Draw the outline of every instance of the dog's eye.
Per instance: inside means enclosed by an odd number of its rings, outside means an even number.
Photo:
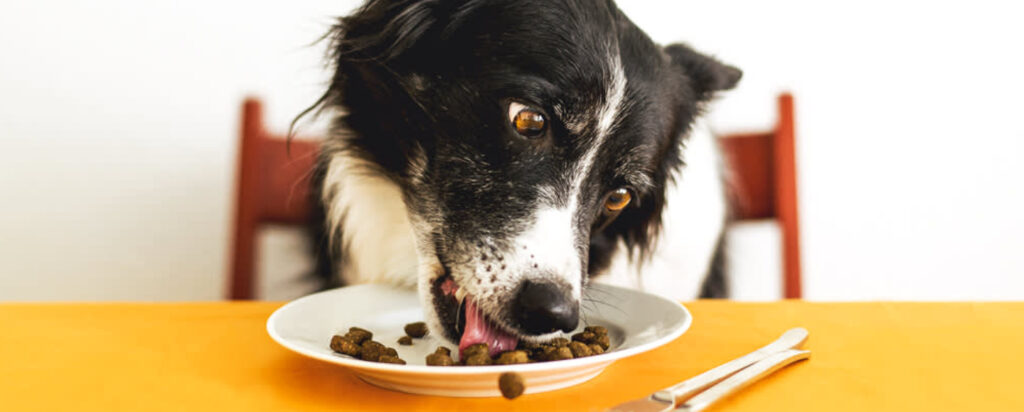
[[[532,138],[538,137],[545,131],[547,124],[544,114],[537,110],[515,102],[509,104],[509,119],[516,132],[525,137]]]
[[[605,201],[605,207],[608,211],[615,212],[622,210],[631,202],[632,196],[627,188],[620,188],[610,192]]]

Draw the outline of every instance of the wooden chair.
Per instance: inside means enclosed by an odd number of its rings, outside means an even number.
[[[307,225],[311,212],[309,176],[315,164],[319,144],[314,141],[294,139],[289,143],[286,136],[271,134],[264,128],[262,106],[258,100],[250,98],[243,103],[240,148],[238,159],[237,191],[228,298],[233,299],[253,299],[255,294],[255,264],[258,260],[257,237],[259,226],[266,224]]]
[[[795,157],[795,137],[793,99],[790,94],[781,94],[777,100],[778,120],[774,130],[760,133],[748,133],[722,136],[718,140],[730,172],[730,190],[733,217],[738,220],[777,219],[781,230],[783,273],[783,289],[785,298],[800,298],[802,294]]]
[[[254,298],[255,269],[258,253],[256,241],[257,229],[262,224],[304,225],[310,217],[309,176],[318,154],[318,144],[314,141],[294,139],[289,145],[284,135],[272,135],[264,128],[260,101],[248,98],[243,105],[235,222],[229,290],[229,299],[250,299]],[[795,163],[793,100],[789,94],[778,97],[778,125],[770,132],[729,135],[719,139],[723,153],[732,170],[731,182],[734,217],[741,220],[775,218],[779,220],[783,238],[784,292],[786,298],[799,298],[801,294]]]

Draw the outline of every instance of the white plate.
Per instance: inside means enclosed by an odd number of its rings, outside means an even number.
[[[361,379],[373,385],[409,393],[464,397],[501,396],[497,386],[498,375],[512,370],[523,376],[527,393],[543,392],[579,384],[596,376],[615,360],[651,350],[677,338],[689,328],[692,318],[688,311],[679,303],[652,294],[601,284],[591,284],[585,294],[582,324],[607,326],[611,343],[609,351],[600,355],[569,360],[513,365],[442,367],[425,365],[425,358],[440,344],[440,340],[427,335],[410,346],[399,345],[396,340],[404,335],[403,326],[408,323],[424,320],[416,291],[377,285],[358,285],[321,292],[292,301],[275,311],[267,321],[268,333],[276,342],[293,351],[312,358],[349,367]],[[374,333],[374,339],[396,349],[407,365],[388,364],[363,361],[333,352],[328,346],[332,336],[347,331],[350,326],[364,327]],[[443,343],[448,347],[457,353],[457,345]]]

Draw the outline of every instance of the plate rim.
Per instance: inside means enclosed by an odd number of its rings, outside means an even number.
[[[272,340],[287,349],[300,355],[334,364],[358,369],[382,372],[394,372],[406,374],[436,374],[443,375],[490,374],[500,372],[530,372],[566,369],[605,362],[610,363],[620,359],[655,349],[677,339],[691,327],[693,320],[691,312],[680,302],[658,295],[624,287],[600,283],[596,283],[588,286],[622,290],[631,293],[643,294],[664,301],[681,310],[685,317],[682,325],[675,330],[660,338],[629,348],[586,357],[552,362],[542,362],[523,364],[456,367],[444,367],[425,365],[406,365],[371,362],[349,357],[344,357],[310,351],[290,342],[275,331],[273,325],[284,310],[320,295],[344,289],[371,287],[390,287],[382,284],[363,284],[340,287],[314,293],[293,300],[276,309],[267,319],[266,329]]]

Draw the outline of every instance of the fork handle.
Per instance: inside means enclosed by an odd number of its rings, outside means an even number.
[[[772,355],[742,370],[693,397],[678,407],[675,411],[696,412],[702,411],[716,402],[740,390],[790,364],[810,357],[810,351],[790,349]]]
[[[655,392],[652,396],[657,400],[679,404],[695,394],[721,381],[743,369],[774,354],[787,350],[801,347],[808,337],[808,330],[798,327],[785,332],[775,341],[753,352],[728,362],[671,387]]]

